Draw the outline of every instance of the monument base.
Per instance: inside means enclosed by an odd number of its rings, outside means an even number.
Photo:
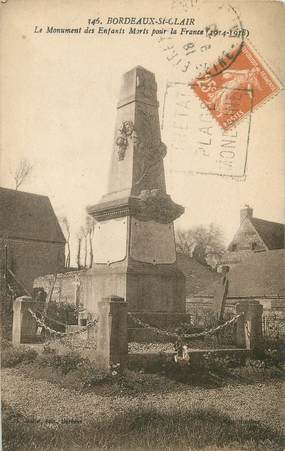
[[[98,303],[101,299],[115,294],[125,299],[128,304],[128,310],[131,312],[162,312],[185,313],[185,278],[182,272],[176,266],[176,264],[164,265],[153,265],[145,263],[123,261],[111,265],[99,264],[95,264],[92,269],[86,272],[84,276],[85,280],[84,286],[86,287],[83,302],[91,313],[96,313]]]

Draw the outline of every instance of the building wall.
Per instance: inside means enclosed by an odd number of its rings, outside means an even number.
[[[35,278],[41,275],[53,273],[64,270],[65,251],[65,247],[64,243],[50,243],[34,241],[15,240],[9,239],[8,242],[8,263],[9,267],[13,272],[18,280],[22,283],[27,290],[31,292],[33,287],[33,282]]]
[[[255,252],[266,251],[267,249],[263,241],[259,236],[256,231],[249,218],[244,219],[230,244],[227,251],[224,254],[219,263],[218,267],[218,271],[220,271],[222,267],[226,266],[232,269],[236,264],[241,262],[253,253]]]
[[[229,247],[229,251],[232,252],[244,250],[251,250],[255,251],[266,250],[266,247],[262,239],[260,238],[251,222],[247,217],[241,224],[231,243]],[[254,242],[254,247],[252,246]]]

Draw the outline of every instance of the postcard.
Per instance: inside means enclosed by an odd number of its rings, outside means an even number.
[[[1,121],[0,146],[0,287],[1,311],[2,447],[3,451],[115,449],[126,450],[283,449],[282,414],[282,380],[284,376],[285,299],[284,276],[285,163],[284,153],[285,11],[283,2],[255,0],[107,0],[0,0],[0,87]]]

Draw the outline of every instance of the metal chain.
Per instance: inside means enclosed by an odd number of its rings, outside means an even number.
[[[228,327],[237,321],[243,314],[236,315],[231,319],[224,323],[216,327],[199,333],[187,334],[182,334],[172,333],[164,329],[159,328],[148,324],[141,320],[135,317],[129,312],[128,314],[134,322],[136,324],[142,327],[147,328],[156,332],[161,335],[162,335],[178,339],[190,339],[208,336],[212,335]],[[60,332],[52,329],[48,326],[40,319],[36,315],[30,308],[28,310],[31,315],[38,325],[46,330],[51,334],[53,334],[59,337],[68,337],[80,334],[84,332],[89,328],[95,326],[98,321],[97,318],[91,321],[84,327],[78,330],[71,332]]]
[[[236,322],[242,315],[243,314],[238,314],[240,315],[235,315],[233,318],[218,326],[214,328],[209,329],[209,330],[194,334],[186,334],[182,335],[182,338],[187,338],[185,339],[200,337],[205,336],[209,336],[214,334],[221,330],[225,329]]]
[[[145,328],[147,328],[156,332],[161,335],[168,336],[173,338],[174,337],[177,339],[179,339],[179,335],[173,332],[173,333],[163,329],[160,329],[154,326],[152,326],[139,319],[135,317],[129,312],[128,313],[128,314],[135,324]]]
[[[64,323],[60,321],[43,314],[43,313],[37,310],[33,313],[41,315],[42,319],[42,321],[47,320],[59,325],[66,326],[66,323]]]
[[[56,331],[45,324],[42,320],[38,318],[34,312],[29,308],[28,310],[31,315],[38,325],[46,330],[51,334],[53,334],[59,337],[68,337],[80,334],[84,332],[90,328],[91,327],[95,326],[99,319],[95,319],[89,322],[86,326],[81,329],[71,332],[62,332]]]
[[[191,339],[201,337],[209,336],[214,334],[221,330],[225,329],[226,328],[236,322],[243,314],[243,313],[240,314],[235,316],[231,319],[224,323],[214,328],[209,329],[209,330],[198,333],[188,334],[181,334],[181,335],[164,330],[150,325],[139,319],[135,317],[129,312],[128,314],[137,326],[138,325],[147,328],[156,332],[161,335],[162,335],[178,339]]]

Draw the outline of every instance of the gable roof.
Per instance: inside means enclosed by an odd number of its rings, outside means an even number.
[[[65,243],[65,239],[48,197],[31,193],[24,192],[0,187],[0,237],[9,238],[25,239],[50,242]]]
[[[221,278],[221,275],[211,270],[205,266],[195,260],[195,259],[181,253],[177,253],[177,264],[178,268],[182,271],[185,276],[186,292],[186,296],[192,296],[196,294],[200,291],[207,288],[210,285]]]
[[[242,262],[234,266],[230,271],[228,275],[229,285],[228,298],[247,297],[281,297],[285,295],[285,251],[282,249],[254,253],[248,257]],[[197,296],[203,297],[211,297],[214,295],[216,284],[213,284],[206,289],[200,292]]]
[[[262,241],[265,247],[269,250],[280,249],[284,249],[285,225],[280,223],[265,220],[258,218],[248,216],[244,218],[234,236],[226,248],[232,252],[239,252],[231,250],[231,246],[239,241],[239,237],[240,231],[246,221],[255,231],[258,235]]]
[[[284,224],[277,223],[253,217],[250,220],[253,225],[265,244],[270,250],[279,249],[284,249],[284,240],[285,228]]]

